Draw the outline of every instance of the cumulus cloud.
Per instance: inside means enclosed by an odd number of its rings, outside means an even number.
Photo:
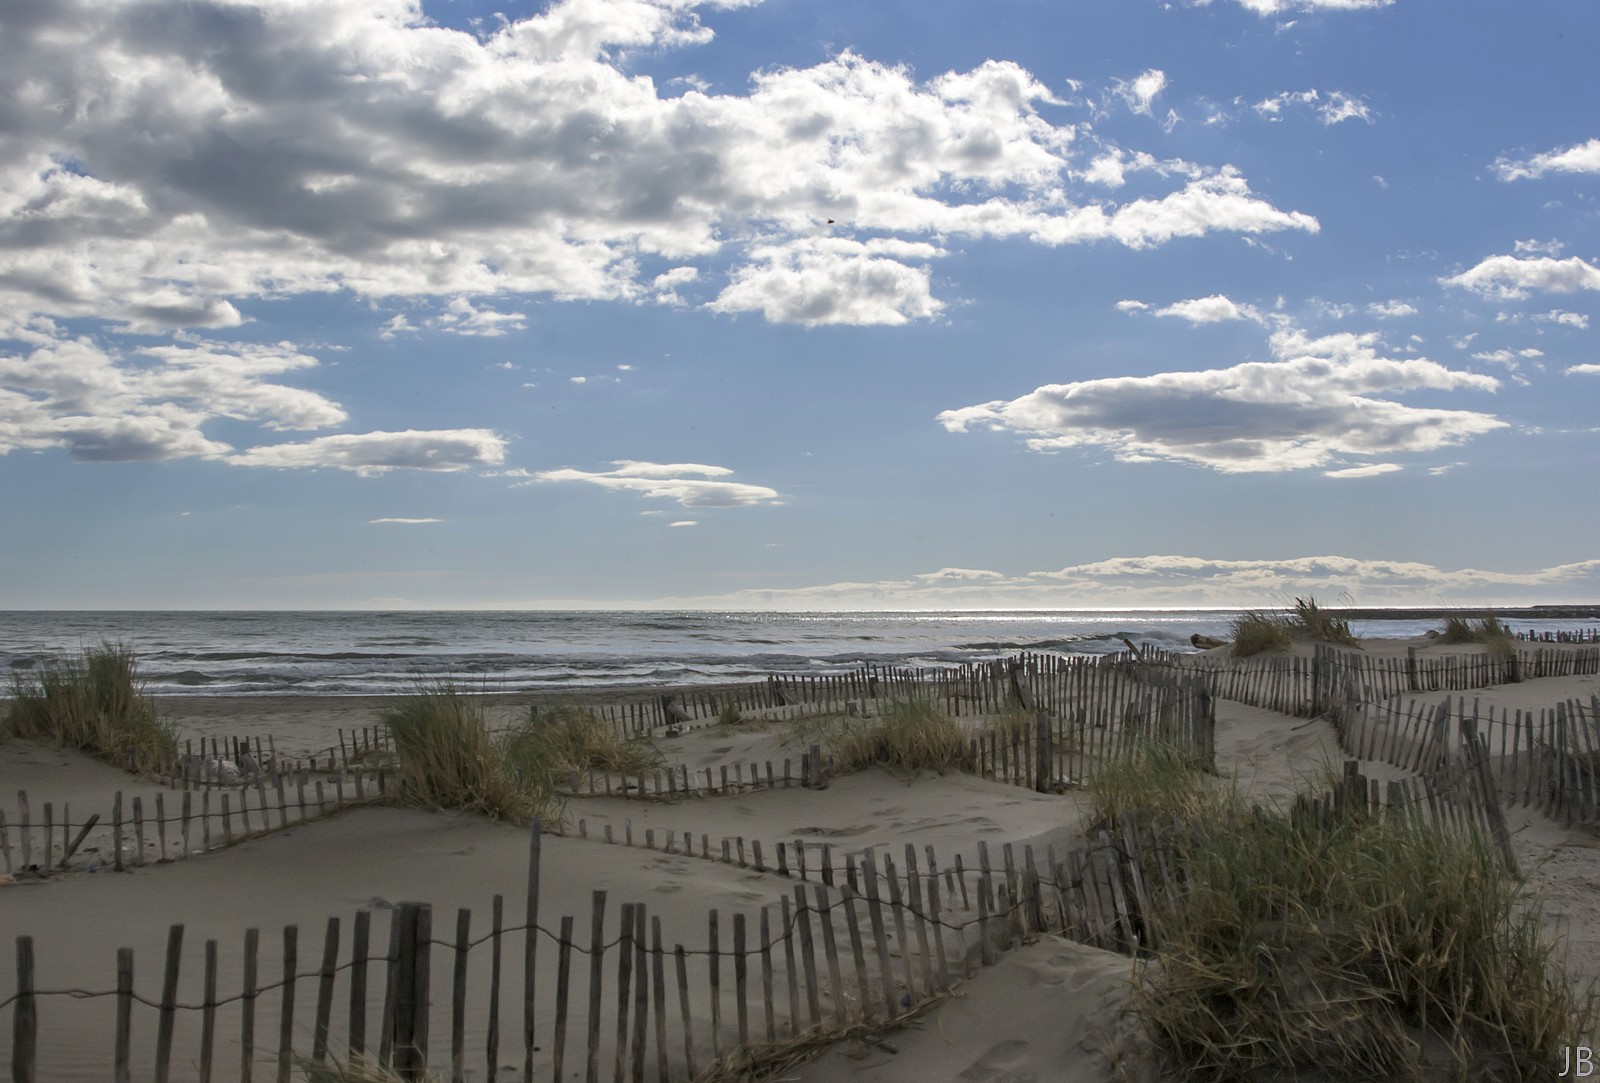
[[[1552,172],[1587,173],[1600,173],[1600,138],[1595,138],[1580,144],[1539,154],[1526,160],[1514,160],[1503,157],[1496,160],[1494,167],[1500,179],[1504,181],[1537,178]]]
[[[499,337],[513,330],[526,329],[526,314],[495,311],[491,308],[475,306],[467,297],[455,297],[441,312],[425,321],[425,326],[464,336],[487,337]]]
[[[1231,321],[1258,320],[1260,313],[1250,305],[1240,305],[1223,295],[1213,295],[1207,297],[1176,302],[1155,311],[1155,316],[1183,318],[1196,325]]]
[[[1150,68],[1131,80],[1116,80],[1113,85],[1112,92],[1124,101],[1132,112],[1148,116],[1152,115],[1153,100],[1167,87],[1167,78],[1164,72]]]
[[[930,295],[928,268],[906,265],[904,258],[929,258],[941,253],[934,245],[875,239],[866,243],[840,238],[810,238],[752,250],[753,262],[734,270],[732,282],[708,307],[721,312],[759,311],[773,323],[826,324],[899,324],[935,315],[943,306]]]
[[[594,472],[565,468],[536,473],[535,480],[543,482],[578,481],[613,490],[636,492],[648,498],[671,499],[686,507],[733,507],[776,503],[779,495],[776,490],[759,485],[723,480],[734,473],[729,468],[697,464],[661,464],[644,461],[614,460],[612,471]]]
[[[236,4],[219,0],[67,1],[35,6],[0,39],[0,89],[12,106],[0,174],[0,303],[12,310],[119,320],[143,333],[163,326],[220,327],[238,323],[237,299],[347,290],[368,299],[444,300],[433,329],[484,335],[515,326],[519,316],[480,302],[503,294],[673,303],[696,261],[716,260],[734,269],[713,307],[803,322],[902,322],[937,315],[922,255],[808,244],[827,219],[855,238],[1023,237],[1044,245],[1108,240],[1139,247],[1215,231],[1315,230],[1314,218],[1274,207],[1225,167],[1130,204],[1087,202],[1075,187],[1082,125],[1050,123],[1037,108],[1058,100],[1024,68],[1000,60],[918,81],[907,69],[844,53],[812,67],[761,70],[742,94],[715,94],[695,85],[671,97],[623,63],[630,51],[693,47],[712,38],[699,14],[746,0],[563,0],[476,36],[434,25],[412,0],[326,0],[312,24],[302,3]],[[1129,105],[1148,112],[1165,79],[1152,70],[1127,83]],[[820,287],[817,277],[837,271],[871,298],[857,305]]]
[[[1564,371],[1566,375],[1600,375],[1600,364],[1590,363],[1585,363],[1567,367]]]
[[[1419,311],[1412,305],[1402,301],[1393,300],[1384,302],[1372,302],[1367,305],[1367,312],[1381,319],[1396,318],[1414,315]]]
[[[227,457],[229,462],[244,466],[286,468],[334,467],[369,477],[399,469],[433,472],[458,472],[473,466],[495,466],[504,461],[505,440],[490,430],[480,429],[378,432],[323,436],[306,442],[259,446]]]
[[[1019,574],[985,572],[971,578],[934,573],[887,580],[836,583],[796,588],[747,590],[724,595],[669,601],[725,608],[806,610],[810,609],[1071,608],[1259,607],[1298,596],[1348,596],[1360,605],[1485,605],[1567,601],[1600,590],[1600,559],[1519,572],[1445,568],[1422,562],[1357,558],[1335,555],[1245,560],[1226,560],[1184,555],[1151,555],[1108,559]]]
[[[1561,293],[1571,293],[1581,290],[1600,290],[1600,269],[1575,256],[1563,260],[1547,257],[1525,259],[1510,255],[1497,255],[1485,259],[1473,267],[1457,275],[1442,279],[1442,284],[1464,288],[1488,297],[1509,300],[1525,299],[1534,290]]]
[[[1547,312],[1535,314],[1532,318],[1537,322],[1544,322],[1586,330],[1589,326],[1589,315],[1561,310],[1552,310]]]
[[[1279,331],[1270,340],[1278,360],[1244,363],[1224,369],[1096,379],[1044,386],[1016,399],[995,401],[941,412],[937,419],[948,431],[962,433],[977,427],[1020,435],[1031,449],[1045,452],[1077,447],[1103,447],[1121,462],[1181,461],[1228,473],[1273,472],[1324,467],[1341,458],[1431,452],[1507,426],[1488,413],[1404,405],[1391,397],[1411,391],[1496,390],[1499,382],[1488,376],[1456,371],[1427,359],[1395,359],[1379,356],[1377,334],[1339,334],[1313,339],[1298,331]]]
[[[156,461],[191,457],[218,458],[231,450],[229,445],[204,434],[202,426],[223,418],[252,422],[273,431],[318,429],[342,423],[348,415],[338,403],[314,392],[277,382],[272,377],[316,367],[318,361],[290,344],[246,344],[199,341],[176,345],[147,346],[128,356],[114,354],[90,337],[69,337],[53,329],[12,331],[34,348],[23,354],[0,354],[0,455],[13,449],[66,448],[74,458],[90,461]]]

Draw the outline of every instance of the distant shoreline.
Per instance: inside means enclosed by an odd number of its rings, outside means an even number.
[[[1366,620],[1442,619],[1452,616],[1476,617],[1490,615],[1499,617],[1531,620],[1544,619],[1600,619],[1600,604],[1577,604],[1573,605],[1542,605],[1519,607],[1490,606],[1468,607],[1463,606],[1414,608],[1400,607],[1367,608],[1361,607],[1324,607],[1328,613],[1347,619]]]

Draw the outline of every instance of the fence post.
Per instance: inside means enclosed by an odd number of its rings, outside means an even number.
[[[394,1007],[393,1067],[399,1076],[408,1081],[424,1079],[427,1060],[431,922],[430,904],[402,903],[394,918],[400,925]]]
[[[1051,747],[1052,727],[1050,715],[1045,710],[1039,710],[1036,715],[1035,735],[1036,739],[1036,750],[1035,790],[1040,793],[1052,793],[1054,780],[1053,759]]]
[[[20,936],[16,938],[17,964],[17,992],[13,1008],[12,1075],[14,1083],[34,1083],[36,1062],[37,1012],[34,993],[35,983],[33,940],[31,936]]]

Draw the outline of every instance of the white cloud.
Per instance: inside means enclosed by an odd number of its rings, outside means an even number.
[[[1514,242],[1514,254],[1518,256],[1548,256],[1555,257],[1561,255],[1565,247],[1564,243],[1557,239],[1551,239],[1542,241],[1535,239],[1520,239]]]
[[[318,362],[289,343],[246,344],[200,341],[138,349],[132,356],[113,355],[89,337],[70,338],[53,331],[21,333],[36,347],[25,355],[0,355],[0,455],[16,448],[64,448],[77,459],[95,461],[154,461],[190,457],[217,458],[232,448],[202,433],[205,424],[224,418],[255,423],[273,431],[318,429],[338,424],[348,417],[339,404],[317,393],[271,381],[270,377],[313,368]]]
[[[1230,321],[1259,320],[1261,314],[1251,305],[1239,305],[1224,295],[1213,295],[1207,297],[1176,302],[1155,311],[1155,316],[1183,318],[1196,325]]]
[[[1590,320],[1589,315],[1560,310],[1552,310],[1544,313],[1535,314],[1532,318],[1538,322],[1547,322],[1576,328],[1585,331],[1589,326]]]
[[[1511,371],[1519,370],[1522,360],[1533,360],[1544,356],[1543,351],[1533,348],[1526,348],[1514,351],[1506,347],[1497,350],[1479,352],[1472,355],[1474,359],[1500,365]]]
[[[697,521],[691,520],[678,520],[668,524],[668,526],[673,528],[692,527],[699,525]]]
[[[525,314],[500,312],[487,307],[476,307],[467,297],[456,297],[450,301],[443,311],[425,321],[426,327],[464,336],[485,337],[498,337],[514,330],[523,330],[527,327]]]
[[[1364,559],[1333,555],[1273,559],[1225,560],[1176,554],[1114,558],[1019,574],[986,573],[976,578],[949,577],[936,573],[887,580],[836,583],[796,588],[747,590],[717,596],[663,601],[717,608],[803,610],[1049,608],[1259,607],[1299,596],[1348,597],[1361,605],[1481,605],[1568,601],[1600,591],[1600,559],[1519,572],[1445,568],[1417,561]]]
[[[1413,390],[1496,390],[1499,382],[1488,376],[1456,371],[1426,359],[1391,359],[1378,356],[1376,335],[1336,334],[1313,340],[1300,332],[1284,331],[1271,336],[1276,361],[1244,363],[1225,369],[1097,379],[1042,386],[1026,395],[942,412],[937,419],[952,433],[979,427],[1019,434],[1031,449],[1046,452],[1075,447],[1103,447],[1123,462],[1183,461],[1227,473],[1272,472],[1323,467],[1340,458],[1434,451],[1507,426],[1492,415],[1469,411],[1406,406],[1388,397]]]
[[[1274,121],[1281,120],[1286,106],[1312,108],[1324,126],[1331,126],[1346,120],[1359,119],[1371,124],[1372,114],[1366,103],[1361,99],[1337,90],[1325,94],[1315,89],[1302,91],[1286,91],[1256,103],[1250,107],[1259,115]]]
[[[1352,11],[1390,6],[1395,0],[1234,0],[1242,7],[1263,17],[1299,12],[1338,11]],[[1211,0],[1204,0],[1205,5]]]
[[[1157,69],[1149,69],[1130,80],[1115,80],[1111,92],[1123,100],[1132,112],[1152,117],[1152,106],[1155,99],[1167,87],[1167,79],[1165,73]]]
[[[1501,180],[1506,181],[1541,177],[1551,172],[1600,173],[1600,138],[1595,138],[1580,144],[1539,154],[1522,162],[1503,157],[1494,162],[1494,167]]]
[[[1372,302],[1367,305],[1367,312],[1379,318],[1396,318],[1414,315],[1419,311],[1409,303],[1396,300],[1383,302]]]
[[[1142,301],[1130,299],[1125,299],[1117,302],[1115,306],[1119,311],[1128,312],[1144,311],[1149,309],[1151,305]]]
[[[1585,363],[1567,367],[1564,371],[1566,375],[1600,375],[1600,364],[1590,363]]]
[[[397,469],[436,472],[457,472],[473,466],[500,464],[504,460],[505,440],[488,429],[381,432],[324,436],[303,443],[260,446],[228,456],[228,462],[243,466],[285,468],[334,467],[373,477]]]
[[[1360,466],[1324,471],[1324,476],[1331,478],[1340,479],[1362,478],[1378,476],[1403,470],[1402,465],[1390,463],[1379,463]]]
[[[943,254],[934,245],[880,240],[860,242],[843,238],[806,238],[751,250],[753,262],[732,271],[733,280],[707,308],[724,313],[760,311],[769,322],[802,324],[895,325],[935,316],[944,306],[930,295],[928,268],[909,266],[900,260]]]
[[[1580,290],[1600,290],[1600,269],[1575,256],[1562,260],[1546,257],[1522,259],[1509,255],[1499,255],[1486,258],[1475,266],[1455,276],[1440,280],[1443,284],[1462,287],[1489,297],[1511,300],[1526,298],[1531,290],[1570,293]]]
[[[718,300],[726,310],[758,310],[772,319],[903,322],[937,315],[920,256],[832,252],[805,244],[827,218],[855,237],[1020,236],[1045,245],[1108,239],[1139,247],[1214,231],[1315,230],[1315,220],[1251,196],[1244,180],[1225,168],[1134,204],[1088,203],[1073,185],[1083,124],[1052,124],[1037,109],[1058,100],[1024,68],[999,60],[918,82],[907,69],[844,53],[811,67],[761,70],[741,95],[690,89],[670,97],[622,62],[630,51],[688,47],[711,40],[697,12],[735,5],[732,0],[565,0],[476,36],[434,25],[411,0],[329,0],[317,6],[314,34],[304,4],[197,5],[184,0],[44,4],[0,44],[0,90],[16,107],[0,184],[0,308],[125,321],[129,327],[228,326],[242,319],[234,300],[347,290],[366,298],[448,299],[432,328],[481,335],[516,327],[519,314],[486,307],[482,300],[507,295],[671,302],[696,261],[717,259],[736,268]],[[808,276],[835,269],[875,292],[862,306],[826,298]],[[1166,79],[1153,69],[1126,84],[1130,106],[1149,112]],[[403,317],[384,327],[390,336],[412,329]],[[95,103],[60,112],[42,102]]]
[[[611,463],[616,469],[605,472],[591,472],[568,468],[540,472],[534,476],[541,482],[579,481],[610,489],[635,492],[648,498],[671,499],[686,507],[732,507],[776,503],[779,495],[776,490],[763,486],[723,480],[734,472],[728,468],[698,464],[660,464],[644,461],[616,460]]]
[[[369,524],[387,524],[416,525],[440,523],[443,519],[435,518],[384,517],[369,520]]]

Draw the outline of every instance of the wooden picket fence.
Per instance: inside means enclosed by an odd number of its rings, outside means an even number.
[[[965,768],[985,778],[1046,792],[1085,782],[1107,763],[1121,762],[1143,743],[1157,742],[1183,749],[1199,763],[1214,763],[1215,704],[1204,680],[1138,664],[1066,660],[1074,664],[1032,668],[1015,665],[1004,671],[1010,697],[989,705],[1010,713],[997,719],[993,714],[966,722],[969,751]],[[669,799],[816,785],[839,770],[839,765],[815,743],[805,753],[779,761],[741,762],[691,768],[681,763],[630,775],[598,770],[571,773],[565,782],[568,795]],[[851,709],[866,713],[869,701],[849,701]],[[777,709],[780,721],[791,707]]]
[[[1157,904],[1181,894],[1181,867],[1167,833],[1138,828],[1130,819],[1086,847],[1066,853],[1005,845],[998,866],[980,843],[978,869],[965,869],[960,857],[942,871],[932,848],[905,847],[903,865],[872,850],[844,855],[840,866],[825,846],[820,863],[767,870],[791,885],[756,915],[710,910],[703,945],[664,944],[660,919],[639,902],[612,909],[604,891],[593,892],[587,937],[577,936],[574,916],[540,919],[539,888],[542,830],[531,832],[526,919],[506,926],[504,897],[494,896],[489,931],[475,936],[471,910],[456,913],[453,938],[435,938],[432,907],[408,902],[389,912],[385,930],[371,910],[356,911],[347,943],[337,916],[326,923],[318,966],[302,969],[297,926],[284,926],[278,980],[263,980],[261,930],[243,933],[242,988],[225,994],[218,988],[220,944],[207,940],[200,972],[184,954],[184,926],[170,927],[157,995],[138,987],[132,949],[117,952],[114,989],[53,990],[36,971],[32,938],[17,937],[16,984],[0,1000],[12,1016],[10,1058],[13,1080],[54,1079],[55,1067],[39,1061],[41,1028],[72,1035],[77,1043],[105,1040],[111,1080],[199,1078],[300,1079],[299,1055],[321,1062],[344,1051],[369,1054],[411,1079],[430,1069],[459,1082],[481,1054],[487,1080],[566,1080],[581,1065],[585,1079],[691,1080],[712,1063],[753,1061],[775,1043],[858,1023],[885,1024],[936,998],[1024,935],[1052,932],[1123,951],[1147,950],[1155,937]],[[85,1005],[114,1000],[114,1026],[98,1035],[86,1024]],[[179,1051],[174,1036],[196,1029],[178,1017],[199,1018],[198,1048]],[[508,988],[507,964],[522,956],[521,991]],[[520,1071],[502,1069],[520,1043]],[[555,1016],[535,1010],[549,996]],[[449,969],[432,967],[437,947]],[[155,1030],[155,1044],[132,1039]]]
[[[102,854],[108,845],[114,870],[190,857],[382,799],[387,791],[387,775],[382,769],[368,776],[358,763],[348,774],[340,771],[315,775],[308,769],[260,771],[249,783],[230,786],[217,785],[172,794],[174,807],[169,813],[165,792],[132,794],[125,803],[123,790],[115,791],[110,808],[97,811],[78,822],[64,802],[57,820],[54,802],[41,802],[39,820],[35,821],[28,792],[20,789],[12,818],[0,809],[0,858],[8,876],[49,875],[105,862],[88,858],[84,843],[97,826],[111,834],[92,850]]]

